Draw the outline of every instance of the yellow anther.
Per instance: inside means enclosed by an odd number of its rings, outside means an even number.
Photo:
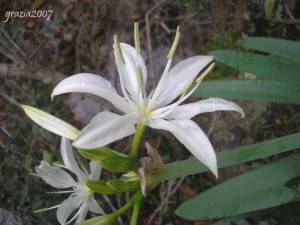
[[[137,53],[141,54],[140,53],[140,45],[139,30],[139,25],[136,21],[134,24],[134,34],[135,46]]]
[[[195,79],[192,80],[184,86],[182,90],[179,92],[181,95],[188,91],[194,82]]]
[[[179,27],[177,27],[177,29],[174,41],[167,57],[169,59],[173,58],[175,52],[179,42],[180,38],[180,34]]]
[[[212,72],[211,71],[215,65],[215,63],[211,63],[213,64],[210,64],[208,68],[201,74],[199,78],[197,78],[196,83],[202,82],[202,80],[210,73],[208,72]]]
[[[138,83],[139,87],[142,87],[143,83],[143,81],[142,70],[140,66],[138,66],[137,69],[137,73]]]
[[[119,39],[117,35],[114,35],[114,42],[117,53],[117,55],[122,64],[125,64],[125,61],[123,57],[120,45]]]

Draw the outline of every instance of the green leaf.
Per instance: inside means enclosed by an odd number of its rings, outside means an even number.
[[[274,225],[275,223],[272,223],[269,219],[275,220],[277,225],[294,225],[299,224],[300,220],[300,203],[299,201],[291,203],[287,204],[278,206],[279,207],[274,207],[263,210],[256,211],[244,214],[237,215],[224,218],[212,224],[215,225],[240,225],[239,222],[244,219],[245,221],[245,219],[253,224],[258,225],[255,221],[261,221],[259,220],[265,219],[271,223],[267,225]]]
[[[117,218],[117,216],[113,214],[106,214],[104,215],[98,216],[84,221],[79,223],[78,225],[110,225],[114,223],[114,222]]]
[[[42,152],[43,156],[43,160],[48,161],[46,162],[52,163],[53,161],[54,156],[53,155],[52,153],[46,150],[43,150],[43,154]]]
[[[202,83],[196,90],[193,95],[200,97],[220,97],[228,99],[236,99],[259,100],[277,102],[296,104],[300,104],[299,91],[300,93],[300,85],[294,85],[277,81],[269,80],[218,80],[216,81],[207,81]]]
[[[124,172],[131,171],[132,169],[129,157],[117,156],[115,155],[114,157],[108,158],[101,161],[101,165],[107,170],[111,172]]]
[[[79,149],[78,148],[79,153],[84,157],[88,159],[97,161],[101,161],[101,163],[102,167],[111,172],[124,172],[131,171],[132,169],[130,159],[128,155],[115,151],[106,147],[101,147],[99,148],[89,150]]]
[[[117,193],[116,191],[107,185],[107,183],[96,180],[88,180],[87,182],[86,180],[86,185],[93,191],[97,193],[104,194],[113,194]]]
[[[235,165],[254,160],[274,155],[292,150],[300,147],[300,133],[297,133],[285,136],[271,140],[262,142],[259,143],[241,147],[234,149],[217,153],[218,168],[221,168]],[[153,175],[158,183],[159,182],[166,180],[179,178],[185,176],[205,172],[209,169],[196,159],[188,159],[163,165],[165,169],[159,170]]]
[[[24,165],[28,170],[30,168],[33,160],[32,156],[29,154],[28,153],[25,157],[24,161]]]
[[[113,189],[117,192],[131,192],[136,191],[140,189],[140,183],[139,181],[131,182],[127,182],[120,179],[115,179],[117,180],[111,180],[107,182],[107,185]]]
[[[240,40],[240,44],[245,47],[248,48],[259,51],[268,53],[282,57],[287,58],[294,61],[300,61],[300,44],[299,42],[281,39],[276,38],[256,37],[250,37]]]
[[[87,150],[83,149],[78,149],[78,152],[84,157],[90,160],[100,161],[101,160],[105,159],[109,157],[113,157],[115,154],[113,150],[106,147],[101,147],[99,148]]]
[[[290,188],[285,187],[284,183],[295,177],[299,176],[300,172],[300,155],[293,155],[293,156],[283,159],[258,169],[247,172],[239,176],[235,177],[200,194],[188,201],[184,203],[176,210],[176,214],[181,217],[188,220],[197,220],[219,218],[254,211],[288,203],[299,199],[298,198]]]
[[[264,78],[276,80],[293,84],[300,84],[300,77],[299,73],[300,69],[300,63],[283,58],[267,56],[256,54],[236,51],[230,50],[217,50],[209,53],[209,54],[214,56],[216,61],[224,64],[232,68],[237,69],[241,71],[251,73],[260,76]]]

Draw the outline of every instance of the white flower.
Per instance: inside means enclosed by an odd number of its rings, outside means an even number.
[[[125,114],[122,116],[109,112],[104,112],[100,113],[93,118],[90,124],[83,129],[73,144],[75,147],[89,149],[104,146],[114,141],[133,134],[135,131],[135,124],[143,124],[155,129],[162,129],[170,132],[193,154],[203,163],[211,169],[213,173],[217,176],[217,168],[216,157],[212,145],[205,134],[196,123],[191,120],[192,117],[200,113],[211,112],[221,110],[233,110],[239,112],[243,115],[243,110],[234,103],[218,98],[212,98],[194,103],[180,105],[184,100],[188,98],[199,85],[211,68],[210,66],[198,79],[197,76],[214,58],[210,56],[197,56],[189,58],[179,63],[170,70],[173,55],[179,39],[179,32],[177,32],[174,43],[168,56],[168,61],[159,83],[156,88],[148,95],[146,94],[147,72],[145,63],[140,53],[139,44],[136,44],[136,48],[124,43],[119,43],[117,37],[115,36],[114,50],[116,63],[119,74],[123,96],[118,95],[117,91],[111,85],[109,81],[99,76],[93,74],[83,73],[77,74],[65,79],[56,86],[52,93],[52,97],[63,93],[76,92],[88,93],[96,95],[109,101],[118,109]],[[139,43],[138,33],[135,31],[135,37],[136,43]]]
[[[76,224],[84,220],[86,216],[88,211],[95,213],[104,214],[104,212],[100,206],[97,203],[94,197],[94,193],[87,187],[86,182],[88,180],[97,180],[99,179],[102,167],[100,166],[99,162],[93,161],[90,162],[90,174],[80,169],[75,160],[73,153],[72,146],[69,140],[63,137],[62,136],[61,147],[61,154],[66,168],[71,172],[77,176],[78,180],[76,182],[71,175],[64,170],[60,168],[55,166],[51,166],[48,162],[42,161],[40,166],[36,167],[36,171],[39,176],[47,183],[52,186],[58,188],[71,188],[71,190],[58,192],[59,193],[72,193],[69,197],[60,204],[56,206],[48,209],[57,208],[57,218],[60,224],[67,224],[71,222],[76,218]],[[70,220],[69,218],[71,214],[76,211]]]

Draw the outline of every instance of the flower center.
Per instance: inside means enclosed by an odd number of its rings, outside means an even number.
[[[79,185],[78,183],[77,190],[77,191],[81,193],[81,194],[88,195],[92,194],[93,192],[85,183],[81,182],[80,183]]]
[[[148,107],[143,105],[143,106],[140,107],[140,109],[141,117],[144,118],[148,119],[149,118],[152,116],[152,110],[148,108]]]

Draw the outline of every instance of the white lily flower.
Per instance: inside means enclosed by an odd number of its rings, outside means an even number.
[[[86,182],[88,180],[97,180],[99,179],[102,167],[100,166],[99,162],[93,161],[90,162],[90,173],[85,171],[81,170],[75,160],[73,153],[71,142],[67,138],[62,137],[61,146],[61,154],[66,168],[75,175],[76,175],[78,179],[76,182],[71,175],[61,168],[55,166],[51,166],[48,162],[42,161],[40,166],[36,167],[36,171],[39,176],[47,183],[52,186],[58,188],[71,188],[71,190],[57,192],[60,193],[72,193],[69,197],[60,204],[48,209],[57,208],[57,218],[60,224],[67,224],[71,222],[76,219],[76,224],[84,220],[86,216],[88,211],[100,214],[104,214],[104,212],[100,206],[97,203],[94,197],[94,193],[87,187]],[[71,219],[68,218],[77,210],[77,211]]]
[[[74,75],[60,82],[55,88],[52,93],[52,97],[60,94],[72,92],[79,92],[93,94],[110,101],[115,107],[125,114],[122,116],[109,112],[104,112],[100,113],[93,118],[90,124],[83,129],[73,144],[75,146],[79,148],[89,149],[104,146],[114,141],[130,135],[134,133],[136,124],[146,125],[153,128],[166,130],[170,132],[193,154],[203,163],[217,176],[217,165],[215,153],[211,144],[207,137],[197,124],[190,119],[197,114],[222,110],[234,110],[244,115],[243,111],[239,106],[232,102],[217,98],[213,98],[184,105],[179,105],[190,96],[199,85],[208,72],[212,69],[212,65],[197,78],[198,74],[213,60],[213,56],[197,56],[189,58],[179,63],[170,69],[171,64],[174,53],[179,40],[179,31],[177,32],[174,43],[170,51],[165,69],[159,82],[155,90],[148,95],[146,93],[147,72],[145,63],[140,53],[139,40],[137,29],[135,29],[136,48],[127,44],[118,42],[117,36],[115,36],[114,51],[117,68],[118,69],[123,96],[118,95],[116,90],[112,86],[108,80],[94,74],[82,73]]]
[[[54,133],[72,140],[75,140],[80,131],[76,129],[76,128],[62,120],[50,114],[36,108],[29,106],[25,105],[21,105],[21,106],[27,115],[36,123],[46,129]]]

